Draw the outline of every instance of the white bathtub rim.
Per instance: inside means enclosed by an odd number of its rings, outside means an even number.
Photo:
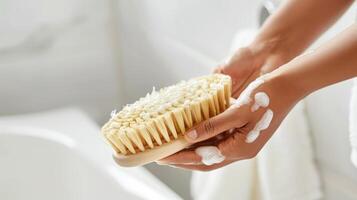
[[[123,186],[123,177],[132,177],[135,184],[140,185],[147,193],[136,192],[135,194],[146,199],[182,199],[171,189],[143,167],[127,168],[123,168],[116,165],[111,156],[111,149],[105,144],[104,140],[100,141],[101,138],[99,128],[90,123],[91,121],[84,112],[79,109],[66,108],[64,109],[57,109],[52,111],[23,115],[17,118],[17,116],[3,117],[0,118],[0,135],[7,135],[24,136],[46,140],[53,142],[73,151],[86,161],[93,167],[112,178],[115,182],[122,186]],[[82,133],[76,132],[77,131],[59,129],[56,127],[53,128],[46,126],[46,128],[41,127],[37,121],[45,119],[46,120],[40,122],[46,123],[47,121],[58,120],[60,124],[56,124],[60,126],[65,120],[51,119],[55,116],[58,116],[57,113],[68,112],[69,112],[83,122],[89,122],[87,123],[81,124],[83,130],[79,132],[86,132],[86,136],[84,139]],[[36,123],[27,123],[33,119],[32,116],[36,116]],[[44,116],[39,118],[39,114]],[[135,192],[133,189],[129,192]],[[30,124],[36,124],[33,126]]]

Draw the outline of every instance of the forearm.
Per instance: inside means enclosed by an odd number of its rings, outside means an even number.
[[[354,24],[340,34],[334,39],[318,49],[314,52],[308,54],[297,58],[288,63],[271,73],[271,78],[274,79],[285,88],[280,88],[287,91],[298,99],[300,99],[316,90],[335,83],[357,76],[357,24]]]
[[[250,46],[252,51],[272,57],[278,57],[272,59],[281,59],[278,61],[282,64],[289,61],[298,55],[304,50],[342,15],[348,7],[352,4],[353,0],[289,0],[282,5],[264,24],[257,36]]]

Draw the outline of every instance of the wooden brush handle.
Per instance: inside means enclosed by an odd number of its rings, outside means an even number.
[[[117,164],[124,167],[132,167],[137,166],[144,165],[151,162],[156,161],[171,155],[191,145],[185,140],[183,136],[180,136],[180,137],[170,142],[146,151],[131,155],[114,154],[113,157]]]

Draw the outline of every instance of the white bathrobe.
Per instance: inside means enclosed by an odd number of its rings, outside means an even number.
[[[350,135],[351,149],[352,147],[351,154],[351,160],[353,164],[357,167],[357,79],[356,77],[354,81],[354,85],[352,88],[352,93],[350,107],[350,122],[349,120],[350,126]]]
[[[351,160],[355,167],[357,167],[357,78],[354,78],[354,84],[352,88],[351,94],[350,109],[349,123],[350,129],[350,133],[351,153]],[[356,12],[356,18],[355,23],[357,23],[357,9]]]
[[[300,103],[293,109],[273,136],[261,151],[257,157],[250,160],[240,161],[215,171],[211,172],[194,172],[192,179],[192,196],[197,200],[213,200],[217,199],[234,200],[287,200],[311,200],[320,199],[322,195],[320,187],[320,180],[315,165],[311,145],[309,132],[305,116],[303,103]]]

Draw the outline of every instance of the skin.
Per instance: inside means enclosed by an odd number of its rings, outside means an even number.
[[[288,0],[271,16],[267,20],[262,27],[253,42],[247,47],[238,49],[232,58],[228,62],[216,68],[214,72],[227,74],[231,76],[233,83],[233,97],[237,98],[247,85],[261,75],[272,71],[284,64],[290,61],[301,53],[340,17],[354,1],[348,0]]]
[[[209,171],[222,167],[236,161],[255,157],[279,126],[283,120],[296,103],[311,93],[326,86],[357,76],[357,25],[354,24],[325,45],[313,52],[303,56],[295,57],[305,50],[315,39],[337,20],[340,15],[351,5],[352,1],[334,0],[290,0],[281,7],[274,15],[269,18],[252,44],[245,48],[239,49],[229,62],[217,68],[215,72],[231,75],[233,82],[233,96],[237,98],[247,85],[261,75],[270,72],[265,77],[265,82],[252,92],[251,99],[258,92],[266,92],[270,98],[270,105],[266,108],[260,108],[254,112],[250,112],[254,101],[239,107],[233,106],[221,114],[199,124],[185,134],[186,140],[192,144],[191,148],[179,152],[157,162],[159,163],[192,170]],[[205,146],[212,145],[217,146],[226,159],[221,163],[208,166],[202,164],[201,159],[194,151],[197,146]],[[245,143],[246,136],[259,120],[267,109],[271,109],[275,114],[269,127],[261,132],[260,136],[252,143]]]

